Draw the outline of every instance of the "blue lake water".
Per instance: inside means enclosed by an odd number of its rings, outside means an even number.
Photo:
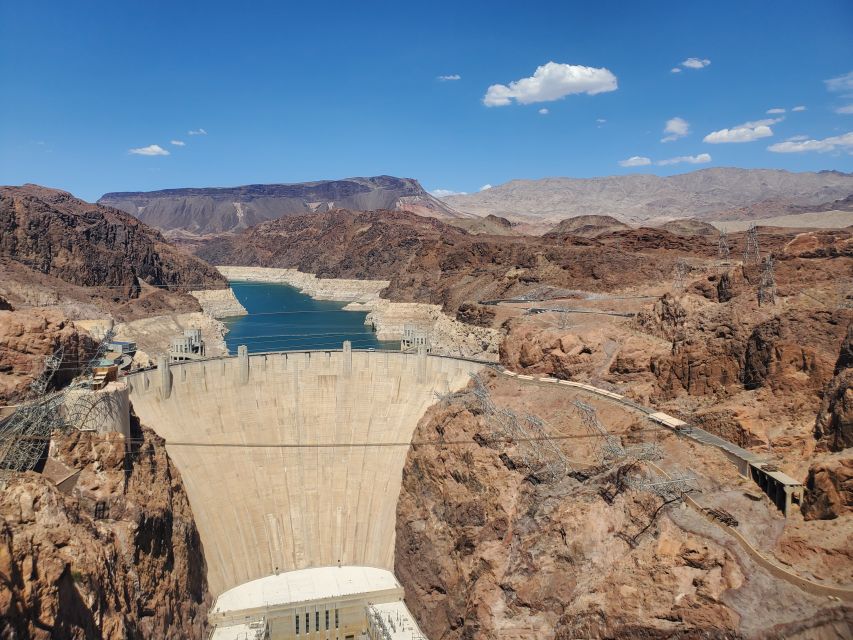
[[[250,315],[223,319],[229,331],[224,337],[230,353],[235,354],[238,345],[245,344],[250,352],[341,348],[343,340],[350,340],[354,349],[372,348],[379,349],[399,349],[399,342],[378,341],[370,326],[363,324],[367,313],[344,311],[345,302],[315,300],[290,286],[277,284],[241,282],[234,281],[229,284],[237,298],[246,309]]]

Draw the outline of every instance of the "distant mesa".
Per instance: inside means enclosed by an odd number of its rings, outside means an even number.
[[[454,209],[426,192],[416,179],[387,176],[376,176],[287,184],[260,184],[223,188],[187,188],[145,192],[121,192],[107,193],[99,199],[99,203],[118,208],[171,235],[191,234],[208,235],[239,231],[266,221],[288,216],[325,212],[336,209],[363,211],[380,209],[409,211],[420,215],[443,218],[462,217]]]

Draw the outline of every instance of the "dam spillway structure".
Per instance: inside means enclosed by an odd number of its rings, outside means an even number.
[[[353,351],[347,342],[341,350],[253,354],[241,347],[236,357],[174,363],[162,358],[157,369],[126,375],[133,407],[141,422],[165,439],[168,452],[183,478],[204,548],[210,590],[217,599],[210,618],[223,640],[243,634],[251,638],[394,638],[397,631],[410,638],[420,633],[402,601],[402,588],[393,576],[396,514],[403,468],[416,425],[438,394],[461,389],[486,363],[428,355],[423,347],[416,353]]]

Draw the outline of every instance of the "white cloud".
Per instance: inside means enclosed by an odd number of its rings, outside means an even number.
[[[132,148],[128,151],[131,154],[147,156],[165,156],[170,155],[169,151],[156,144],[152,144],[145,147],[136,148]]]
[[[538,113],[541,115],[545,115],[549,114],[549,109],[545,108],[542,108],[538,110]]]
[[[514,98],[519,104],[528,104],[556,100],[572,94],[586,93],[590,95],[617,90],[617,77],[607,69],[557,63],[551,61],[537,68],[532,76],[511,82],[507,85],[497,84],[489,86],[482,102],[488,107],[509,105]]]
[[[663,166],[681,163],[700,164],[711,162],[712,159],[710,155],[706,153],[702,153],[694,156],[680,156],[659,161],[655,164]]]
[[[797,141],[808,140],[810,136],[804,135],[799,135],[788,138],[787,141]]]
[[[835,113],[845,115],[853,115],[853,104],[849,104],[835,109]]]
[[[711,61],[708,59],[703,59],[692,57],[687,59],[680,63],[682,67],[693,69],[700,69],[705,67],[711,64]]]
[[[596,121],[596,123],[601,124],[603,124],[607,122],[607,120],[603,118],[597,118]]]
[[[443,82],[448,81],[457,81],[461,79],[461,75],[457,74],[452,74],[448,75],[439,75],[437,78],[438,80]]]
[[[188,131],[188,135],[207,135],[207,131],[202,128],[197,129]]]
[[[770,118],[766,119],[748,122],[736,126],[716,131],[710,133],[704,137],[703,141],[707,143],[717,144],[718,143],[741,143],[750,142],[759,139],[772,136],[773,132],[770,126],[783,120],[783,118]]]
[[[806,111],[806,107],[801,105],[797,106],[796,106],[791,109],[792,112],[799,112]]]
[[[783,108],[771,108],[766,111],[767,114],[783,114],[787,111]]]
[[[480,192],[485,191],[486,191],[493,188],[493,186],[492,185],[487,183],[488,184],[483,185],[479,190]]]
[[[834,151],[846,151],[853,154],[853,132],[849,132],[841,135],[829,137],[820,140],[812,139],[804,139],[801,135],[781,143],[777,143],[768,147],[769,151],[780,153],[815,152],[822,153]]]
[[[179,146],[181,147],[185,146],[186,142],[179,140],[174,139],[176,140],[171,140],[170,143],[175,146]]]
[[[671,73],[681,73],[682,71],[683,70],[679,67],[674,67],[671,69]]]
[[[678,117],[674,117],[666,122],[664,133],[669,134],[660,140],[664,143],[674,141],[689,134],[689,124],[685,119]]]
[[[827,90],[834,92],[853,90],[853,71],[846,74],[830,79],[824,81],[826,85]]]
[[[651,165],[651,159],[647,157],[637,156],[633,156],[627,159],[619,161],[619,165],[623,167],[633,167]]]
[[[446,189],[436,189],[430,192],[430,194],[438,198],[442,198],[457,195],[467,195],[467,192],[463,192]]]

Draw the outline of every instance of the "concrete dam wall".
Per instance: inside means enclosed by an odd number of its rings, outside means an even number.
[[[386,352],[353,352],[346,348],[342,351],[295,352],[248,356],[243,348],[237,357],[177,364],[127,376],[133,406],[141,421],[166,440],[168,452],[182,475],[203,542],[211,591],[217,595],[234,586],[278,572],[324,566],[359,565],[393,570],[396,509],[404,463],[415,427],[437,393],[462,388],[482,364],[449,358]]]

